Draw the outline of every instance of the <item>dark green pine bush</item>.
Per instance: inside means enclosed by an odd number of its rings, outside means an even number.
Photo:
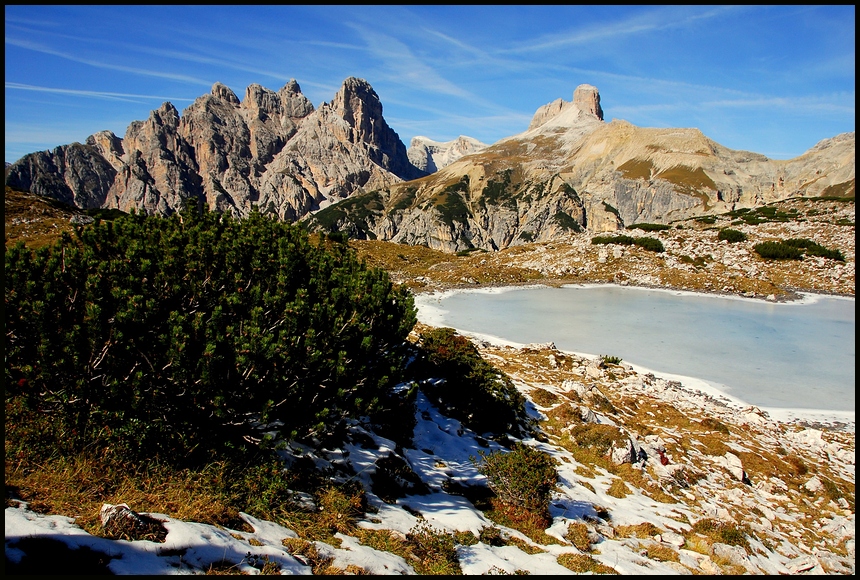
[[[596,236],[592,238],[592,245],[612,244],[627,245],[636,245],[653,252],[662,253],[665,249],[662,243],[659,239],[646,236],[638,237],[633,237],[625,235],[611,235],[609,236]]]
[[[333,429],[343,418],[368,414],[381,406],[404,368],[408,334],[416,321],[412,297],[405,288],[393,286],[384,270],[366,267],[344,243],[312,243],[302,229],[254,213],[242,221],[217,213],[187,211],[169,218],[130,215],[78,229],[74,238],[68,234],[53,246],[32,252],[20,244],[5,252],[6,371],[6,406],[17,410],[13,420],[39,419],[49,431],[30,434],[71,452],[89,444],[135,456],[181,460],[214,451],[238,450],[260,438],[261,423],[287,438],[322,434]]]
[[[482,358],[473,344],[450,328],[437,328],[421,334],[419,342],[422,356],[416,367],[418,375],[444,379],[437,382],[424,382],[422,389],[431,401],[439,405],[443,411],[478,433],[493,433],[497,435],[520,432],[527,422],[525,399],[516,388],[510,378]]]
[[[767,241],[755,245],[753,249],[764,259],[771,259],[784,260],[788,259],[795,260],[801,260],[804,252],[800,249],[780,242]]]
[[[818,244],[811,240],[803,238],[794,238],[783,241],[786,245],[802,249],[808,255],[817,256],[844,262],[844,257],[840,250],[832,250]]]
[[[644,231],[663,231],[671,229],[671,226],[665,224],[647,223],[638,223],[627,226],[627,230],[636,229],[640,229]]]
[[[662,243],[659,239],[645,236],[634,238],[634,244],[647,250],[658,253],[662,253],[665,249]]]
[[[510,451],[499,451],[488,454],[481,453],[481,459],[478,463],[479,472],[487,477],[490,489],[504,502],[537,513],[546,513],[552,492],[556,487],[558,477],[555,460],[547,453],[533,447],[517,442]]]
[[[787,240],[772,242],[765,242],[755,245],[754,250],[762,257],[768,259],[790,259],[799,260],[803,258],[804,254],[813,256],[822,257],[838,261],[844,261],[844,257],[841,251],[829,249],[816,243],[808,239],[800,238],[793,238]]]
[[[605,236],[596,236],[592,238],[592,245],[616,244],[623,245],[634,245],[634,238],[626,235],[607,235]]]
[[[722,241],[726,241],[730,243],[736,243],[745,241],[747,238],[746,234],[738,230],[733,229],[729,228],[724,228],[719,230],[718,236],[718,240]]]

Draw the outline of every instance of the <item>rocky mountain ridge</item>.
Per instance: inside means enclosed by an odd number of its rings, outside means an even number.
[[[528,129],[447,166],[429,176],[351,199],[349,204],[309,217],[309,225],[315,229],[344,231],[354,238],[389,240],[409,244],[421,244],[450,253],[475,248],[494,250],[527,243],[563,240],[580,231],[611,232],[636,223],[667,223],[700,215],[750,208],[793,197],[854,196],[854,133],[845,133],[818,143],[803,155],[791,160],[772,160],[760,154],[728,149],[707,138],[698,129],[669,129],[641,128],[621,120],[603,121],[598,90],[590,85],[580,85],[569,102],[560,99],[538,109]]]
[[[166,216],[188,203],[205,204],[211,209],[245,217],[254,205],[285,220],[295,221],[309,212],[368,188],[378,188],[425,175],[409,163],[404,144],[384,120],[378,96],[366,80],[347,78],[333,100],[315,109],[293,79],[276,93],[257,84],[249,85],[241,102],[231,89],[217,82],[208,94],[201,96],[180,115],[172,103],[166,102],[145,121],[132,121],[123,140],[107,130],[90,136],[84,144],[76,143],[25,156],[7,169],[6,184],[83,208],[113,208]]]
[[[343,232],[356,239],[380,239],[454,252],[476,248],[496,250],[527,243],[567,239],[579,232],[612,232],[636,223],[667,223],[701,215],[723,213],[795,197],[854,196],[854,132],[825,139],[794,160],[772,160],[760,154],[727,149],[693,128],[640,128],[622,120],[604,121],[599,90],[591,85],[578,85],[570,101],[560,99],[538,108],[527,130],[488,146],[465,136],[444,144],[417,136],[408,150],[384,120],[378,95],[366,81],[349,77],[333,100],[315,109],[293,80],[276,93],[257,85],[248,86],[243,101],[220,82],[181,114],[166,102],[145,121],[132,122],[124,138],[102,131],[79,143],[28,155],[6,169],[8,185],[84,208],[112,208],[166,215],[191,202],[242,217],[256,207],[285,221],[304,220],[312,231]]]

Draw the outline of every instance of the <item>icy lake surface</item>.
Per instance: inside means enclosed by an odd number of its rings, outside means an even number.
[[[817,409],[854,413],[855,407],[855,299],[806,294],[800,302],[781,303],[681,292],[606,285],[512,288],[454,292],[416,297],[420,321],[519,344],[553,342],[560,350],[582,354],[619,356],[625,362],[659,373],[699,378],[734,399],[765,408]]]

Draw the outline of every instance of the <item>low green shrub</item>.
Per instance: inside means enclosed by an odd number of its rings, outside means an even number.
[[[844,262],[844,255],[838,250],[832,250],[818,244],[811,240],[803,238],[794,238],[786,240],[773,242],[764,242],[756,245],[754,249],[760,256],[766,259],[787,259],[800,260],[805,255],[820,257]]]
[[[634,241],[633,237],[625,235],[616,235],[614,236],[596,236],[592,238],[592,244],[595,245],[611,244],[628,245],[633,245]]]
[[[479,472],[487,477],[490,489],[505,503],[521,507],[534,513],[545,514],[548,510],[548,505],[552,491],[556,489],[558,474],[556,470],[556,461],[546,452],[518,442],[508,451],[498,451],[487,454],[480,451],[481,459],[477,461]]]
[[[419,376],[429,376],[442,379],[435,381],[423,381],[421,388],[434,403],[438,403],[443,411],[478,433],[491,433],[498,434],[523,432],[527,424],[526,400],[518,391],[509,377],[484,360],[471,342],[451,328],[437,328],[421,334],[418,346],[422,354],[414,366]]]
[[[756,244],[753,249],[764,259],[789,260],[801,260],[803,256],[803,252],[801,249],[778,242],[769,241]]]
[[[647,250],[658,253],[661,253],[665,251],[664,247],[662,243],[659,239],[650,237],[638,237],[634,239],[634,244]]]
[[[408,352],[406,338],[416,321],[413,300],[407,289],[394,286],[384,270],[366,267],[346,244],[311,240],[303,229],[254,213],[241,221],[224,214],[188,210],[168,218],[125,215],[78,228],[74,238],[67,234],[56,244],[34,252],[19,244],[5,252],[5,396],[22,425],[45,418],[42,434],[12,429],[21,436],[34,438],[39,449],[70,454],[85,448],[111,451],[128,459],[160,457],[167,462],[209,461],[220,452],[230,455],[264,438],[261,424],[287,438],[330,433],[344,418],[371,415],[382,406],[403,372]],[[22,439],[11,444],[30,453],[34,448]]]
[[[640,229],[644,231],[662,231],[667,230],[671,228],[671,226],[663,224],[649,223],[639,223],[627,226],[627,230],[634,229]]]
[[[718,240],[722,241],[726,241],[730,243],[736,243],[745,241],[747,238],[746,234],[738,230],[728,228],[724,228],[719,230],[718,236]]]
[[[664,251],[664,247],[659,239],[648,237],[633,237],[625,235],[616,235],[614,236],[596,236],[592,238],[592,245],[612,244],[627,245],[637,245],[647,250],[659,253]]]
[[[831,250],[811,240],[803,238],[793,238],[791,239],[785,240],[784,244],[797,248],[803,249],[807,255],[817,256],[844,262],[844,255],[838,250]]]
[[[749,225],[756,225],[769,222],[784,222],[793,221],[801,217],[796,209],[790,208],[783,211],[776,206],[760,206],[755,208],[742,208],[730,211],[726,215],[732,218],[736,218],[740,221]]]

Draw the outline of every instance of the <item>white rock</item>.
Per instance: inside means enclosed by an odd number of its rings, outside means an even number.
[[[721,559],[726,560],[735,565],[744,567],[751,573],[755,574],[759,572],[758,570],[750,561],[745,550],[739,546],[735,546],[717,542],[713,544],[713,555]]]
[[[822,482],[815,476],[814,476],[804,484],[804,488],[810,492],[815,493],[823,488]]]
[[[726,452],[725,457],[724,455],[726,469],[739,481],[743,481],[744,477],[744,471],[741,459],[737,456],[730,452]]]
[[[675,546],[679,548],[683,546],[685,542],[685,538],[679,534],[672,532],[665,532],[659,535],[662,542]]]

